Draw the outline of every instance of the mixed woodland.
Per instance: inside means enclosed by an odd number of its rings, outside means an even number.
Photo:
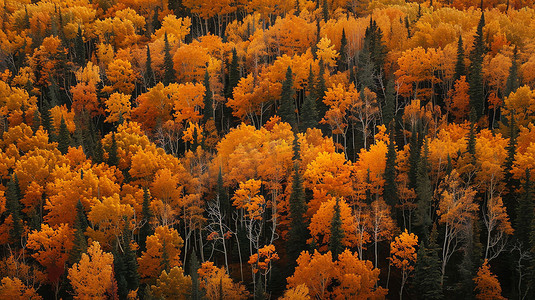
[[[535,8],[532,0],[433,0],[412,2],[393,0],[0,0],[0,299],[500,299],[535,299],[535,91]]]

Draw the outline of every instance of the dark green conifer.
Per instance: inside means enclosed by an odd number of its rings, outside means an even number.
[[[282,89],[280,102],[280,106],[277,114],[281,117],[281,121],[286,122],[293,126],[297,125],[296,124],[296,120],[295,111],[294,98],[295,92],[293,88],[293,77],[290,65],[287,69],[285,80],[282,85]]]
[[[334,259],[337,259],[338,255],[344,251],[344,247],[342,243],[345,234],[342,227],[342,223],[340,209],[339,199],[337,197],[336,202],[334,208],[333,217],[331,223],[331,233],[329,241],[329,249],[332,253]]]
[[[7,184],[7,188],[5,194],[6,201],[5,205],[6,211],[12,218],[12,227],[9,232],[10,239],[14,246],[18,248],[20,246],[23,229],[22,218],[21,205],[20,201],[22,197],[20,189],[18,182],[18,178],[16,174],[15,174],[10,177],[10,180]]]
[[[318,114],[316,106],[317,97],[316,92],[314,85],[315,80],[314,79],[314,75],[310,66],[308,81],[308,95],[306,96],[301,109],[300,120],[300,128],[302,132],[306,132],[307,128],[315,128],[318,123]]]
[[[229,75],[228,86],[226,96],[228,98],[232,98],[232,94],[234,89],[238,84],[240,79],[240,74],[237,51],[234,47],[232,51],[232,56],[231,63],[229,69]]]
[[[346,71],[348,68],[348,57],[347,40],[345,32],[345,29],[343,29],[342,32],[341,42],[340,53],[338,64],[339,70],[342,71]]]
[[[389,137],[388,151],[386,158],[386,164],[384,176],[385,181],[383,193],[383,198],[387,204],[394,208],[398,203],[398,193],[396,180],[397,176],[397,170],[395,139],[395,135],[393,131],[393,126],[391,126]]]
[[[531,170],[526,168],[525,174],[524,181],[522,185],[522,193],[518,199],[518,204],[516,208],[516,219],[514,223],[515,227],[515,235],[518,240],[524,245],[528,248],[532,246],[531,243],[530,236],[532,233],[532,223],[535,218],[534,211],[535,207],[534,205],[533,190],[531,178]]]
[[[409,183],[409,188],[416,189],[417,184],[417,180],[418,166],[420,159],[420,151],[421,153],[420,145],[418,141],[418,135],[417,126],[413,126],[411,135],[410,139],[409,156],[409,171],[408,175]]]
[[[290,226],[288,234],[287,247],[287,251],[292,267],[296,267],[295,262],[302,250],[306,250],[307,246],[306,241],[308,237],[308,230],[304,218],[307,208],[305,201],[305,193],[303,185],[303,180],[299,172],[299,166],[298,162],[294,162],[294,173],[292,179],[292,189],[289,201],[289,210]]]
[[[87,251],[87,241],[85,236],[85,232],[88,226],[88,223],[83,205],[79,199],[76,208],[76,217],[74,225],[75,232],[74,241],[74,245],[71,251],[70,258],[70,263],[75,263],[79,261],[81,257],[81,255]]]
[[[518,76],[518,52],[516,46],[513,53],[512,64],[509,70],[509,74],[507,79],[506,86],[503,96],[507,97],[513,92],[517,90],[520,84]]]
[[[205,92],[204,97],[204,107],[203,122],[206,123],[209,119],[213,118],[213,103],[212,92],[210,86],[210,78],[208,72],[208,70],[205,70],[204,81]]]
[[[329,19],[329,9],[327,0],[323,0],[322,11],[324,23],[325,21],[326,23]]]
[[[112,136],[112,143],[108,150],[108,165],[113,166],[117,166],[119,162],[118,153],[117,154],[118,147],[115,136],[115,134],[113,131]]]
[[[170,45],[168,40],[167,33],[165,33],[164,38],[164,69],[163,84],[166,85],[176,81],[176,77],[173,62],[173,60],[170,53],[171,49]]]
[[[65,122],[64,118],[62,117],[59,130],[58,139],[58,149],[62,154],[66,154],[68,151],[69,146],[71,146],[71,138],[70,133]]]
[[[395,108],[395,85],[394,80],[389,80],[386,87],[385,94],[385,101],[382,112],[383,120],[383,121],[385,125],[389,125],[394,120]]]
[[[441,265],[438,254],[439,248],[436,241],[437,237],[437,233],[436,226],[434,226],[426,246],[423,239],[421,240],[419,249],[417,255],[418,258],[416,262],[414,283],[415,291],[414,295],[418,295],[418,299],[440,300],[444,298],[443,295],[441,281]]]
[[[466,74],[466,68],[464,60],[465,59],[462,35],[459,35],[457,51],[457,57],[454,76],[454,81],[459,80],[461,76],[465,76]]]
[[[416,218],[415,224],[421,238],[427,239],[429,235],[429,230],[432,223],[431,208],[433,193],[431,181],[429,176],[430,170],[428,159],[428,152],[429,152],[427,140],[424,143],[423,155],[421,155],[418,167],[416,188],[417,198]]]
[[[191,300],[198,300],[203,299],[203,294],[200,287],[200,282],[198,272],[199,267],[200,269],[199,262],[195,253],[194,251],[190,258],[189,270],[189,274],[191,278],[192,285],[191,290]]]
[[[476,121],[483,115],[485,107],[485,97],[483,84],[482,67],[483,59],[485,51],[485,47],[483,37],[483,28],[485,25],[484,13],[482,13],[474,38],[474,46],[470,54],[471,63],[469,67],[468,81],[469,85],[470,104],[476,115]]]
[[[76,36],[75,40],[75,44],[76,62],[81,66],[85,66],[86,54],[84,41],[81,26],[78,26],[77,36]]]
[[[146,55],[147,57],[145,67],[145,80],[147,87],[147,88],[151,88],[155,86],[155,82],[154,73],[152,67],[152,62],[149,45],[147,43],[146,51]]]
[[[139,245],[141,251],[146,251],[146,240],[148,236],[150,236],[153,232],[151,225],[152,216],[152,212],[150,208],[150,196],[147,188],[144,188],[143,200],[142,209],[142,214],[141,227],[139,230]]]

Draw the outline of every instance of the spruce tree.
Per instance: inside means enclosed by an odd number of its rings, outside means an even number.
[[[288,66],[285,79],[282,85],[282,89],[280,101],[280,106],[277,114],[281,117],[281,121],[286,122],[295,127],[296,123],[294,97],[295,92],[293,88],[293,78],[292,71],[290,66]]]
[[[518,203],[516,207],[516,219],[514,223],[515,227],[515,235],[518,240],[527,248],[531,247],[530,235],[532,234],[532,227],[531,229],[532,220],[535,218],[534,213],[534,205],[533,190],[531,178],[531,173],[530,169],[526,169],[525,174],[524,181],[522,185],[522,193],[518,199]]]
[[[39,128],[41,125],[41,120],[39,111],[36,109],[34,112],[33,118],[32,121],[32,125],[31,127],[33,132],[36,133]]]
[[[71,251],[70,258],[70,263],[75,263],[79,261],[83,253],[85,253],[87,249],[87,241],[85,236],[85,232],[88,226],[88,223],[83,205],[79,199],[76,208],[76,217],[74,225],[75,232],[74,241],[74,245]]]
[[[417,196],[416,220],[415,224],[421,238],[427,238],[429,235],[429,229],[432,223],[431,208],[433,194],[431,181],[429,176],[430,170],[428,159],[428,144],[426,140],[424,144],[424,150],[419,162],[417,176],[416,192]]]
[[[64,118],[62,117],[59,130],[58,139],[58,149],[62,154],[66,154],[68,151],[69,146],[71,146],[71,138],[70,133],[65,122]]]
[[[164,69],[163,84],[166,85],[171,84],[169,83],[175,82],[176,78],[175,72],[173,64],[173,60],[170,53],[171,49],[170,45],[169,44],[167,33],[165,33],[164,38]]]
[[[473,122],[471,122],[468,136],[467,153],[470,154],[475,160],[476,150],[476,131],[475,126]]]
[[[199,267],[200,269],[199,262],[195,253],[194,251],[190,258],[189,270],[189,274],[191,279],[192,284],[191,289],[191,300],[198,300],[203,299],[203,295],[202,291],[200,287],[200,282],[198,272]]]
[[[77,36],[76,36],[75,40],[75,44],[76,62],[81,66],[85,66],[86,52],[84,43],[82,30],[80,26],[78,26]]]
[[[398,203],[398,193],[396,180],[397,172],[396,165],[397,167],[396,156],[395,137],[392,126],[391,127],[389,138],[388,149],[386,157],[386,163],[384,175],[385,183],[384,182],[383,198],[387,204],[394,208]]]
[[[234,89],[238,84],[240,79],[240,74],[237,51],[234,47],[232,51],[232,56],[231,63],[229,69],[229,76],[228,85],[226,93],[226,97],[228,98],[232,98],[232,94]]]
[[[454,81],[459,80],[461,76],[465,76],[466,74],[466,68],[464,60],[465,59],[462,35],[459,35],[457,51],[457,58],[455,68],[454,79],[453,77]]]
[[[224,184],[222,171],[221,167],[219,170],[217,182],[217,199],[218,197],[221,212],[228,218],[230,217],[230,210],[231,206],[230,205],[229,196],[225,187],[224,188]]]
[[[114,262],[115,266],[115,274],[118,285],[119,295],[121,299],[125,299],[129,292],[138,289],[139,285],[138,265],[135,252],[131,247],[132,232],[129,228],[129,221],[125,219],[125,223],[123,231],[122,241],[122,245],[117,249]]]
[[[444,298],[443,295],[441,283],[441,265],[438,254],[439,248],[436,241],[437,237],[437,233],[436,226],[434,226],[430,236],[429,241],[426,246],[423,239],[420,243],[415,269],[415,276],[414,280],[415,294],[418,295],[418,299],[440,300]]]
[[[21,210],[21,205],[20,201],[22,197],[19,186],[18,181],[17,175],[15,174],[10,177],[10,180],[7,184],[7,188],[5,194],[6,201],[5,205],[6,211],[12,218],[12,227],[9,231],[10,239],[14,246],[18,248],[20,245],[23,229]]]
[[[340,53],[338,64],[339,70],[342,71],[346,71],[348,68],[348,57],[347,40],[345,32],[345,29],[343,29],[342,32],[341,42]]]
[[[141,227],[139,230],[139,244],[141,252],[146,250],[146,241],[147,237],[151,235],[153,232],[151,228],[152,212],[150,208],[150,196],[147,188],[144,188],[143,200],[142,207],[142,214]]]
[[[112,143],[108,150],[108,165],[113,166],[117,166],[119,162],[118,153],[117,154],[118,147],[115,136],[115,133],[112,133]]]
[[[323,0],[322,11],[324,23],[325,21],[326,23],[329,19],[329,9],[327,0]]]
[[[308,95],[306,96],[301,109],[300,120],[300,128],[302,132],[306,132],[307,128],[315,128],[318,123],[318,114],[316,106],[317,97],[315,88],[314,87],[314,75],[312,71],[311,66],[309,70],[308,85]]]
[[[519,82],[518,73],[518,61],[517,63],[518,57],[517,49],[515,46],[513,54],[512,63],[512,64],[509,70],[509,74],[507,79],[506,86],[503,96],[507,97],[513,92],[517,90],[520,84]]]
[[[409,156],[409,170],[408,174],[409,184],[409,188],[416,189],[417,184],[417,180],[418,166],[420,159],[420,153],[421,149],[418,140],[418,135],[417,126],[413,126],[411,135],[410,139]]]
[[[154,87],[156,83],[155,84],[154,72],[152,68],[152,62],[149,45],[147,43],[146,51],[146,55],[147,57],[145,67],[145,81],[148,89]]]
[[[383,122],[385,125],[389,125],[390,123],[394,121],[395,115],[395,85],[394,80],[389,80],[387,83],[385,93],[385,102],[382,110]]]
[[[210,86],[210,78],[208,72],[208,70],[205,70],[204,81],[205,92],[204,97],[204,107],[203,122],[206,123],[209,119],[213,118],[213,103],[212,94]]]
[[[295,263],[301,251],[306,250],[307,245],[306,241],[308,237],[308,232],[307,225],[304,220],[304,216],[308,207],[305,202],[305,193],[303,185],[303,180],[299,172],[299,166],[298,162],[295,162],[294,167],[294,173],[292,179],[292,189],[289,201],[289,208],[290,228],[288,233],[287,248],[288,256],[293,268],[296,266]]]
[[[322,59],[320,59],[319,64],[319,70],[318,77],[316,81],[316,92],[315,92],[317,99],[316,106],[318,113],[318,120],[321,120],[325,115],[328,110],[328,106],[323,102],[327,89],[324,74],[325,76],[325,67]],[[328,126],[326,124],[318,125],[318,127],[322,130],[325,135],[328,130]]]
[[[485,106],[485,99],[483,83],[482,68],[483,59],[485,51],[485,47],[483,37],[483,28],[485,24],[484,13],[482,13],[474,38],[474,46],[470,54],[471,63],[469,67],[468,81],[469,85],[470,106],[475,111],[477,120],[483,115]]]
[[[344,231],[342,227],[342,223],[340,209],[339,199],[337,198],[334,208],[333,217],[331,223],[331,233],[329,241],[329,249],[332,253],[334,259],[337,259],[339,254],[340,254],[344,251],[344,247],[342,243],[344,236]]]
[[[159,19],[159,8],[157,5],[154,9],[154,12],[152,18],[151,24],[153,31],[155,31],[161,28],[161,23]]]

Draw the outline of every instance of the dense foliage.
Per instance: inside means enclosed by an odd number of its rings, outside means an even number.
[[[60,1],[0,0],[0,299],[161,299],[375,299],[404,297],[410,299],[535,299],[535,208],[532,178],[535,159],[535,11],[532,2],[515,0],[406,2],[397,0],[356,1],[350,0],[146,0],[78,0]]]

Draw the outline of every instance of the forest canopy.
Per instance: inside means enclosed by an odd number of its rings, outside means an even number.
[[[532,174],[535,164],[535,7],[532,0],[442,1],[356,0],[97,0],[0,0],[0,299],[452,299],[535,299],[535,207]]]

